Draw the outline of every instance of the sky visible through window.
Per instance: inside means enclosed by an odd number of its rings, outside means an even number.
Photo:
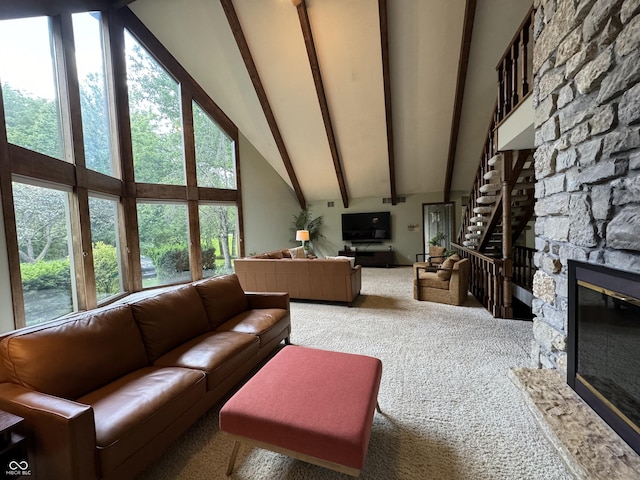
[[[48,17],[35,17],[30,18],[0,21],[0,82],[9,84],[23,92],[39,98],[55,99],[55,84],[52,80],[54,74],[51,66],[52,50],[42,47],[50,44],[49,39]],[[80,84],[90,73],[102,72],[101,58],[94,53],[102,49],[98,39],[94,33],[98,15],[74,15],[74,36]]]

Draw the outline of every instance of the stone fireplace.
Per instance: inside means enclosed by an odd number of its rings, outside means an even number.
[[[534,63],[535,152],[536,190],[536,264],[538,270],[534,279],[534,341],[532,357],[534,367],[555,368],[567,372],[568,294],[567,262],[571,259],[640,273],[640,83],[640,0],[535,0]]]
[[[605,425],[592,417],[596,414],[570,390],[566,382],[575,365],[569,365],[569,263],[574,261],[640,274],[640,0],[535,0],[534,52],[533,56],[535,129],[536,218],[535,229],[536,254],[534,260],[538,269],[534,278],[532,369],[518,371],[515,375],[540,415],[559,440],[556,446],[568,463],[580,463],[573,471],[598,472],[603,476],[578,476],[582,478],[630,478],[628,472],[640,470],[640,458]]]
[[[640,275],[595,264],[570,260],[568,264],[569,294],[569,330],[567,382],[613,429],[636,453],[640,453]]]

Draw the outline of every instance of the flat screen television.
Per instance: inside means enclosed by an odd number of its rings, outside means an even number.
[[[354,213],[342,214],[342,240],[358,243],[371,243],[380,242],[391,239],[391,217],[390,212]]]

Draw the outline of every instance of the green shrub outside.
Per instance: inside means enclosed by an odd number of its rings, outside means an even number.
[[[159,279],[171,279],[176,273],[180,272],[189,271],[189,254],[188,247],[184,245],[166,245],[159,247],[151,248],[147,249],[145,253],[153,262],[156,268]],[[215,248],[202,249],[203,265],[203,269],[215,269]]]
[[[21,263],[21,274],[24,292],[56,288],[71,289],[71,272],[69,259],[41,261],[34,263]],[[117,249],[113,246],[100,241],[93,245],[94,268],[97,294],[99,298],[104,298],[119,292],[120,288]],[[159,277],[170,279],[175,273],[189,270],[189,258],[188,247],[180,245],[171,245],[148,249],[146,255],[150,257],[156,267]],[[216,270],[216,249],[212,247],[202,249],[203,263],[203,268],[209,270]]]
[[[70,266],[69,259],[59,259],[61,260],[44,261],[40,261],[33,263],[21,263],[21,274],[23,289],[26,292],[47,289],[62,288],[67,289],[71,288]]]
[[[106,244],[103,242],[98,242],[93,245],[94,269],[97,295],[99,300],[115,294],[120,291],[119,271],[118,265],[117,250],[114,246]]]

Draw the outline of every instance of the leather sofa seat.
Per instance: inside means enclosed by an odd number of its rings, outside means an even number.
[[[290,333],[289,296],[285,293],[253,293],[244,291],[236,275],[226,275],[189,284],[136,293],[107,307],[76,313],[58,320],[0,335],[0,409],[23,417],[22,431],[32,439],[33,451],[28,464],[38,480],[119,480],[134,479],[155,460],[203,414],[220,400],[266,358]]]
[[[147,367],[135,371],[95,391],[75,400],[91,406],[94,412],[97,450],[101,474],[105,475],[116,468],[147,443],[149,437],[160,435],[181,413],[204,396],[206,388],[206,379],[204,373],[196,370],[177,368],[159,368]]]

